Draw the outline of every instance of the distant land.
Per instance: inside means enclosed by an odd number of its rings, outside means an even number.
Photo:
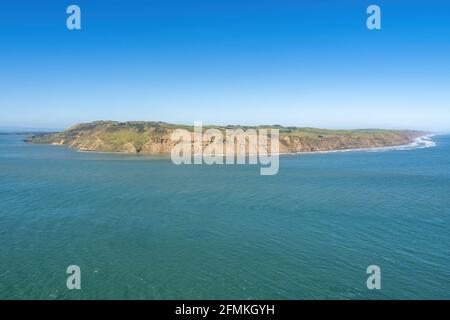
[[[13,134],[11,135],[24,134],[30,134],[45,133],[49,133],[61,131],[63,129],[49,128],[25,127],[9,126],[8,126],[0,126],[0,134],[2,135],[6,135]]]
[[[33,130],[31,131],[0,131],[0,135],[32,135],[34,136],[47,134],[51,133],[49,131],[41,130]]]
[[[32,134],[25,141],[36,144],[49,144],[66,146],[73,149],[84,151],[113,152],[155,154],[170,154],[172,147],[177,143],[171,140],[171,135],[176,129],[180,128],[192,131],[194,126],[178,125],[161,122],[155,122],[133,121],[129,122],[107,121],[94,121],[96,122],[78,124],[62,132]],[[268,129],[272,128],[279,129],[280,137],[280,153],[292,153],[325,151],[366,148],[388,147],[404,145],[410,143],[416,138],[428,134],[422,131],[406,130],[364,129],[350,130],[335,130],[294,127],[285,127],[277,125],[245,126],[229,125],[231,126],[203,126],[204,129],[214,128],[223,131],[227,129]]]

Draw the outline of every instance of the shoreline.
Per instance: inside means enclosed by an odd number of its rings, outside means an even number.
[[[288,153],[269,153],[269,155],[297,155],[320,154],[332,153],[349,152],[382,152],[386,151],[407,150],[427,148],[436,146],[436,144],[431,138],[438,135],[443,135],[444,133],[435,133],[431,134],[427,134],[413,139],[410,143],[401,145],[381,147],[360,148],[342,149],[338,149],[319,151],[307,151]],[[69,147],[65,145],[55,144],[47,144],[53,146],[64,147],[73,151],[82,153],[103,154],[131,155],[134,156],[151,156],[170,157],[170,153],[134,153],[115,151],[100,151],[82,150]],[[226,156],[226,154],[217,154],[217,156]]]
[[[292,155],[299,154],[321,154],[328,153],[351,152],[356,152],[360,151],[365,152],[380,152],[387,151],[406,150],[419,149],[433,147],[437,145],[431,138],[440,134],[434,133],[436,134],[429,134],[417,137],[413,139],[410,143],[402,145],[381,147],[362,148],[344,149],[340,149],[321,151],[312,151],[293,153],[287,153]]]

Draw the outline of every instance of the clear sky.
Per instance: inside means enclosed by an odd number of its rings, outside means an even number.
[[[130,0],[124,1],[104,0],[18,0],[0,2],[0,127],[30,127],[63,128],[78,122],[98,120],[154,120],[191,124],[197,119],[209,124],[273,124],[335,128],[405,128],[450,131],[450,2],[442,0],[383,1],[223,0]],[[382,11],[382,31],[369,31],[366,26],[366,9],[369,4],[378,4]],[[66,27],[66,7],[75,3],[81,7],[82,30],[69,31]]]

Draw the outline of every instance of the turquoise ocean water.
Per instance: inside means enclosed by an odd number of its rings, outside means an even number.
[[[278,176],[259,176],[259,166],[239,166],[173,165],[170,160],[158,157],[111,154],[82,153],[55,146],[29,145],[22,142],[23,136],[3,135],[0,139],[0,299],[91,299],[95,298],[142,299],[377,299],[403,298],[407,299],[450,298],[450,136],[435,136],[436,147],[375,152],[354,152],[282,156]],[[81,267],[81,290],[67,290],[66,285],[66,267],[73,264]],[[366,269],[370,264],[381,267],[381,290],[368,290]]]

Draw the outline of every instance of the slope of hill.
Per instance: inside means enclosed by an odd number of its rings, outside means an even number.
[[[171,135],[176,129],[180,128],[193,131],[193,126],[177,125],[160,122],[131,122],[97,121],[90,123],[78,124],[62,132],[30,136],[26,141],[30,143],[63,145],[75,149],[85,151],[118,152],[156,154],[170,153],[172,148],[177,143],[171,140]],[[292,127],[276,126],[206,126],[202,129],[214,128],[223,132],[227,129],[246,129],[275,128],[280,130],[280,153],[289,153],[323,151],[363,148],[371,148],[403,145],[409,143],[415,138],[425,134],[419,131],[370,129],[358,130],[334,130]]]

